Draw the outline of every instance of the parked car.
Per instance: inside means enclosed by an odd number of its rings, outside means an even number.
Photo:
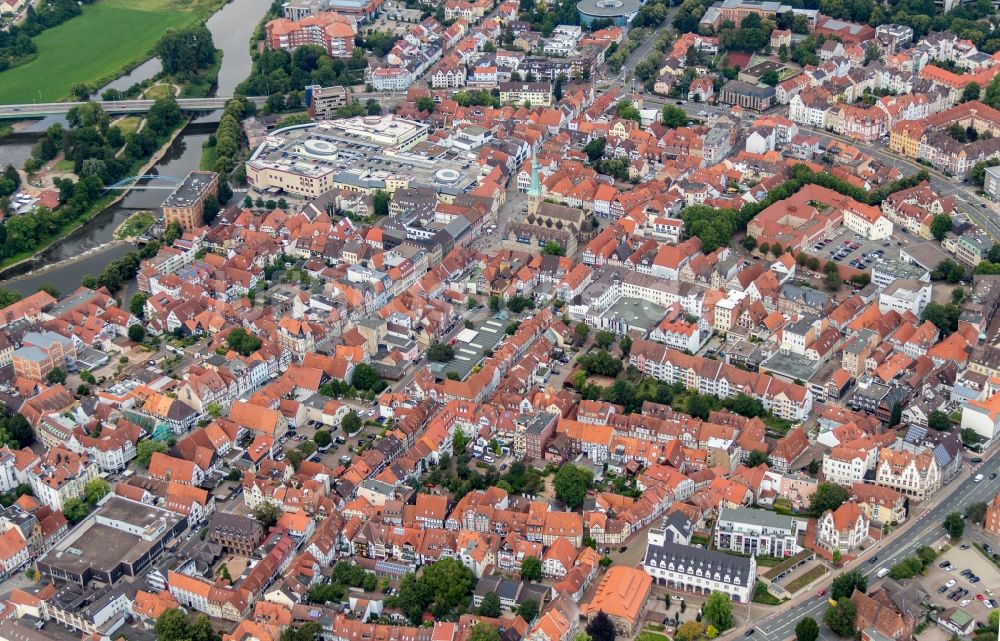
[[[947,588],[950,588],[956,585],[957,581],[955,579],[951,579],[945,584]]]

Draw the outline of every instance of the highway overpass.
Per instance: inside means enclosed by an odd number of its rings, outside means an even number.
[[[65,114],[74,107],[84,103],[78,102],[57,102],[55,103],[37,103],[0,105],[0,119],[20,119]],[[107,113],[114,114],[145,113],[154,104],[154,100],[132,100],[110,101],[99,100],[94,102],[100,105]],[[183,111],[214,111],[223,108],[230,97],[212,97],[210,98],[180,98],[176,101]],[[248,97],[259,106],[264,104],[266,97]]]

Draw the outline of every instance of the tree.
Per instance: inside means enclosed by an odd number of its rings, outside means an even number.
[[[819,484],[816,490],[810,498],[810,510],[819,515],[828,510],[835,510],[841,506],[849,497],[848,490],[838,484],[824,482]]]
[[[55,385],[65,383],[67,376],[65,372],[60,367],[55,367],[46,375],[45,380],[49,385]]]
[[[351,385],[357,389],[378,392],[382,391],[386,386],[373,366],[365,363],[360,363],[354,367],[351,379]]]
[[[616,635],[616,630],[613,623],[606,613],[602,611],[598,611],[587,625],[585,629],[587,633],[593,641],[615,641]]]
[[[851,570],[842,573],[833,580],[830,590],[830,598],[835,601],[839,601],[842,598],[850,598],[856,589],[863,593],[867,591],[867,577],[858,570]]]
[[[423,96],[418,98],[415,102],[415,108],[419,111],[430,113],[433,113],[435,108],[435,104],[433,99],[427,96]]]
[[[356,412],[352,411],[347,413],[342,420],[341,426],[344,431],[349,434],[353,434],[361,429],[361,422],[360,418]]]
[[[975,502],[968,505],[966,509],[966,515],[971,522],[975,523],[982,524],[984,521],[988,507],[986,503],[982,502]]]
[[[100,500],[110,492],[110,486],[104,479],[98,478],[94,478],[87,482],[84,487],[84,497],[86,502],[92,506],[97,504]]]
[[[796,625],[795,629],[796,641],[817,641],[819,634],[819,627],[814,618],[806,617],[800,620]]]
[[[951,232],[952,228],[952,218],[947,214],[942,213],[935,215],[932,221],[931,230],[932,236],[939,241],[944,239],[947,233]]]
[[[671,105],[665,105],[662,110],[661,121],[664,126],[671,128],[677,128],[686,126],[689,120],[686,112],[678,107]]]
[[[258,521],[266,531],[276,524],[281,514],[281,508],[270,501],[263,501],[256,506],[251,513],[254,519]]]
[[[88,504],[77,498],[72,498],[66,500],[63,504],[63,513],[66,518],[71,524],[75,524],[83,520],[89,512],[90,508]]]
[[[261,339],[249,333],[241,327],[237,327],[230,332],[226,337],[226,343],[228,347],[244,356],[249,356],[260,348],[261,344]]]
[[[488,592],[483,598],[479,611],[480,615],[485,617],[496,618],[500,617],[502,613],[502,605],[499,597],[496,592]]]
[[[555,476],[554,485],[556,498],[564,503],[571,509],[575,510],[582,507],[587,492],[591,487],[593,480],[593,475],[589,470],[572,464],[561,466]]]
[[[317,446],[321,448],[328,447],[332,442],[332,436],[328,430],[318,430],[315,434],[313,439]]]
[[[633,343],[632,338],[626,335],[619,342],[619,348],[623,356],[627,356],[630,352]]]
[[[308,600],[313,603],[324,604],[328,602],[337,602],[341,600],[345,594],[345,590],[342,585],[333,583],[320,583],[310,587],[307,593]]]
[[[191,638],[189,616],[183,611],[176,608],[172,608],[166,610],[158,617],[154,626],[154,630],[156,634],[157,641],[183,641]]]
[[[578,345],[584,345],[589,334],[589,327],[585,323],[581,322],[574,327],[574,343]]]
[[[31,426],[25,418],[20,414],[0,408],[0,443],[15,449],[20,449],[31,445],[35,442],[34,432]]]
[[[136,447],[136,462],[143,467],[148,468],[152,455],[157,452],[165,454],[168,450],[167,444],[161,441],[147,439],[139,442]]]
[[[215,59],[215,49],[210,31],[205,26],[201,25],[181,30],[168,30],[161,38],[156,46],[156,52],[162,62],[163,68],[168,74],[191,73],[212,65]]]
[[[436,606],[451,609],[464,602],[465,598],[470,594],[475,581],[474,575],[460,560],[452,558],[444,558],[425,567],[420,581],[432,589]]]
[[[889,423],[889,427],[893,427],[900,424],[902,417],[902,406],[900,402],[894,403],[891,411]]]
[[[965,524],[961,514],[958,512],[951,512],[946,517],[943,523],[944,528],[952,539],[960,539],[964,531]]]
[[[834,550],[831,556],[831,560],[834,566],[839,566],[842,559],[842,553],[838,550]]]
[[[135,342],[140,343],[144,340],[146,332],[144,327],[140,323],[136,323],[130,326],[129,326],[127,334],[129,339]]]
[[[952,284],[960,282],[966,277],[966,270],[961,265],[951,258],[946,258],[940,262],[937,266],[931,273],[932,280],[944,280]]]
[[[970,82],[964,87],[961,101],[966,102],[978,100],[980,96],[980,86],[974,82]]]
[[[545,243],[542,249],[542,254],[546,255],[561,256],[565,256],[566,252],[565,248],[557,242],[552,240]]]
[[[316,641],[322,633],[322,629],[318,623],[311,621],[295,627],[290,626],[283,629],[279,638],[282,641]],[[201,614],[199,618],[205,616]]]
[[[594,341],[597,346],[605,350],[609,348],[614,341],[615,335],[611,332],[604,330],[600,330],[596,332]]]
[[[705,627],[701,622],[695,621],[688,621],[680,625],[675,635],[675,641],[695,641],[701,637],[705,631]]]
[[[435,342],[427,349],[427,356],[429,360],[437,362],[447,362],[453,359],[455,354],[452,346],[447,344],[447,343]]]
[[[763,464],[767,463],[768,458],[766,453],[760,450],[754,450],[749,453],[746,463],[746,467],[755,468]]]
[[[388,193],[382,190],[376,190],[373,194],[372,198],[373,204],[373,210],[376,216],[387,216],[389,212],[390,197]]]
[[[583,150],[587,155],[590,162],[594,162],[603,157],[606,146],[606,138],[602,137],[598,137],[588,142],[584,147]]]
[[[769,69],[761,75],[760,82],[766,85],[771,87],[776,86],[780,82],[780,78],[778,73],[776,69]]]
[[[468,641],[500,641],[500,636],[498,630],[493,626],[484,622],[479,622],[472,626],[469,632]]]
[[[957,329],[958,321],[962,310],[957,306],[953,304],[948,304],[944,305],[934,302],[930,302],[925,308],[921,315],[921,320],[933,322],[944,335],[948,335]]]
[[[824,614],[824,621],[832,631],[841,637],[851,637],[855,634],[854,625],[856,617],[856,609],[852,601],[846,598],[840,598],[835,606],[829,608]]]
[[[526,581],[539,581],[542,577],[542,566],[540,560],[533,556],[528,556],[522,561],[520,574],[522,579]]]
[[[947,414],[939,410],[935,410],[930,413],[928,417],[928,427],[938,431],[949,431],[951,428],[951,424]]]
[[[824,282],[828,290],[833,291],[837,291],[840,287],[843,281],[838,271],[827,271],[824,278]]]
[[[725,631],[733,626],[732,604],[728,594],[720,591],[714,591],[708,598],[703,606],[704,619],[716,627],[719,631]]]
[[[148,299],[148,295],[142,292],[138,292],[132,296],[129,305],[129,309],[130,313],[139,318],[144,318],[145,312],[145,304]]]
[[[537,601],[533,599],[525,599],[517,609],[517,613],[529,623],[533,621],[538,614],[539,610],[539,605]]]

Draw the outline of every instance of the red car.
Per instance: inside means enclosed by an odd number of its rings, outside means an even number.
[[[977,594],[976,597],[976,599],[980,601],[984,601],[984,595],[982,594]]]
[[[827,592],[827,588],[823,588],[817,592],[817,597],[821,598],[825,596]]]

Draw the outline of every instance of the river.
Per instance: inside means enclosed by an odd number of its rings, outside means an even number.
[[[51,284],[63,294],[75,290],[86,274],[99,274],[109,262],[122,256],[134,247],[128,243],[113,243],[113,231],[136,210],[157,209],[170,192],[163,190],[133,190],[118,203],[104,210],[85,225],[65,238],[55,243],[32,260],[9,270],[5,275],[11,279],[0,282],[0,287],[27,295],[36,291],[40,285]],[[213,36],[215,47],[224,51],[215,95],[232,95],[234,88],[250,74],[252,61],[248,44],[257,24],[271,4],[271,0],[233,0],[218,11],[206,23]],[[219,116],[217,112],[198,116],[177,137],[164,156],[148,173],[181,177],[199,168],[202,145],[216,127]],[[21,132],[7,137],[0,142],[0,167],[10,163],[19,166],[29,157],[31,148],[50,122],[41,121]],[[114,88],[123,89],[157,74],[161,68],[158,59],[152,59],[100,89]]]

